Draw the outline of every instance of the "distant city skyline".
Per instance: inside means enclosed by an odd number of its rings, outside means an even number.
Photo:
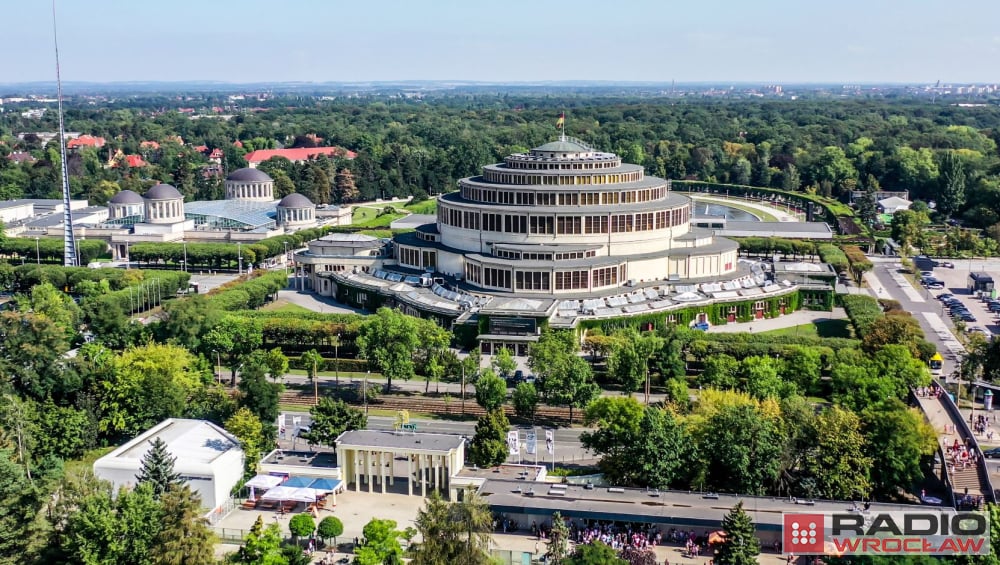
[[[146,81],[217,81],[235,83],[298,82],[357,82],[418,80],[496,82],[578,81],[712,83],[935,83],[1000,83],[1000,28],[1000,3],[980,0],[949,4],[928,0],[906,2],[844,0],[836,4],[770,0],[749,3],[679,3],[656,0],[613,3],[584,0],[569,3],[510,0],[501,4],[452,0],[425,2],[382,0],[349,3],[308,0],[284,4],[259,0],[196,2],[189,0],[158,2],[60,0],[57,10],[64,81],[113,82]],[[0,61],[0,84],[55,80],[50,3],[43,1],[14,3],[4,9],[9,56]]]

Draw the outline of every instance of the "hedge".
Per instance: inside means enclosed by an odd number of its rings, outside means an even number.
[[[831,244],[823,244],[818,246],[818,251],[821,261],[831,265],[839,272],[846,270],[849,266],[849,262],[847,257],[841,249]]]
[[[26,264],[33,261],[38,262],[62,264],[64,259],[64,247],[62,239],[44,238],[0,238],[0,258],[8,262],[22,262]],[[108,247],[106,242],[99,240],[78,240],[76,243],[80,265],[86,265],[107,253]]]
[[[863,273],[870,271],[873,267],[872,263],[858,246],[854,245],[844,245],[842,248],[856,281],[860,284],[862,279]]]
[[[190,273],[175,271],[140,271],[132,270],[131,273],[138,273],[142,276],[136,280],[134,284],[122,289],[106,294],[98,295],[84,298],[81,303],[81,307],[89,319],[93,319],[109,312],[119,311],[123,313],[135,311],[141,311],[140,301],[153,305],[158,305],[165,299],[169,299],[175,297],[178,290],[187,290],[190,278]]]
[[[358,358],[323,358],[323,362],[319,364],[318,371],[325,371],[346,373],[350,372],[361,373],[369,370],[368,364],[366,360]],[[289,356],[289,366],[293,368],[307,371],[310,369],[304,365],[301,360],[301,356]]]
[[[233,311],[259,308],[280,290],[288,287],[288,275],[282,271],[267,272],[260,270],[249,275],[222,285],[208,293],[207,298],[211,305],[223,311]]]
[[[793,256],[812,255],[816,255],[816,244],[810,241],[768,237],[743,237],[741,238],[729,238],[738,242],[740,246],[740,251],[747,254],[764,255],[773,255],[778,252],[784,256],[795,255]]]
[[[841,302],[858,336],[864,337],[871,325],[876,320],[884,315],[883,310],[876,299],[870,296],[864,295],[849,294],[840,296]]]

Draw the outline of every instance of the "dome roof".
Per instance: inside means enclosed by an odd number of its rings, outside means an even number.
[[[157,184],[149,189],[143,197],[150,200],[182,199],[183,197],[177,189],[171,185],[167,184]]]
[[[226,181],[262,182],[273,182],[273,179],[266,173],[260,170],[252,168],[242,168],[235,170],[226,177]]]
[[[591,152],[594,150],[573,141],[565,140],[557,140],[542,145],[533,149],[533,151],[560,152],[570,152],[574,153],[585,152]]]
[[[110,199],[109,203],[114,204],[143,204],[143,197],[131,190],[122,190],[116,194]]]
[[[277,206],[284,208],[311,208],[315,205],[306,197],[299,193],[292,193],[281,199]]]

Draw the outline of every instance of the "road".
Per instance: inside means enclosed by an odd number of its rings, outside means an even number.
[[[554,432],[555,462],[585,462],[589,464],[596,462],[594,456],[582,446],[579,436],[582,432],[591,430],[583,428],[556,428]],[[416,424],[418,432],[455,435],[471,438],[475,433],[475,421],[445,421],[411,418],[410,422]],[[285,412],[286,419],[285,434],[287,443],[301,445],[301,440],[294,441],[294,427],[292,418],[296,417],[300,418],[299,427],[307,427],[312,424],[309,412]],[[369,416],[367,429],[390,431],[394,430],[395,418],[383,416]],[[512,430],[520,430],[522,443],[525,439],[526,426],[511,426]],[[535,428],[541,443],[545,439],[540,426]]]

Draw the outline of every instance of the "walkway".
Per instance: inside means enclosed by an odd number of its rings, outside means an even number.
[[[917,401],[938,436],[939,444],[947,452],[946,446],[952,446],[956,440],[963,446],[969,438],[963,433],[961,423],[952,417],[945,405],[945,400],[936,396],[917,397]],[[956,501],[960,500],[966,493],[975,496],[983,496],[985,500],[989,500],[992,494],[988,483],[982,479],[979,470],[979,465],[971,465],[965,468],[948,466],[948,474],[952,485]]]
[[[775,217],[780,222],[796,222],[800,221],[799,217],[794,214],[782,211],[778,208],[753,202],[747,200],[736,198],[729,198],[722,196],[715,195],[711,196],[706,196],[696,193],[687,194],[695,201],[701,201],[726,205],[733,204],[760,211]]]
[[[845,311],[841,308],[834,308],[832,312],[809,310],[801,310],[774,318],[753,320],[749,322],[736,322],[711,326],[707,332],[711,333],[763,332],[782,329],[790,329],[796,326],[814,323],[847,318]]]

